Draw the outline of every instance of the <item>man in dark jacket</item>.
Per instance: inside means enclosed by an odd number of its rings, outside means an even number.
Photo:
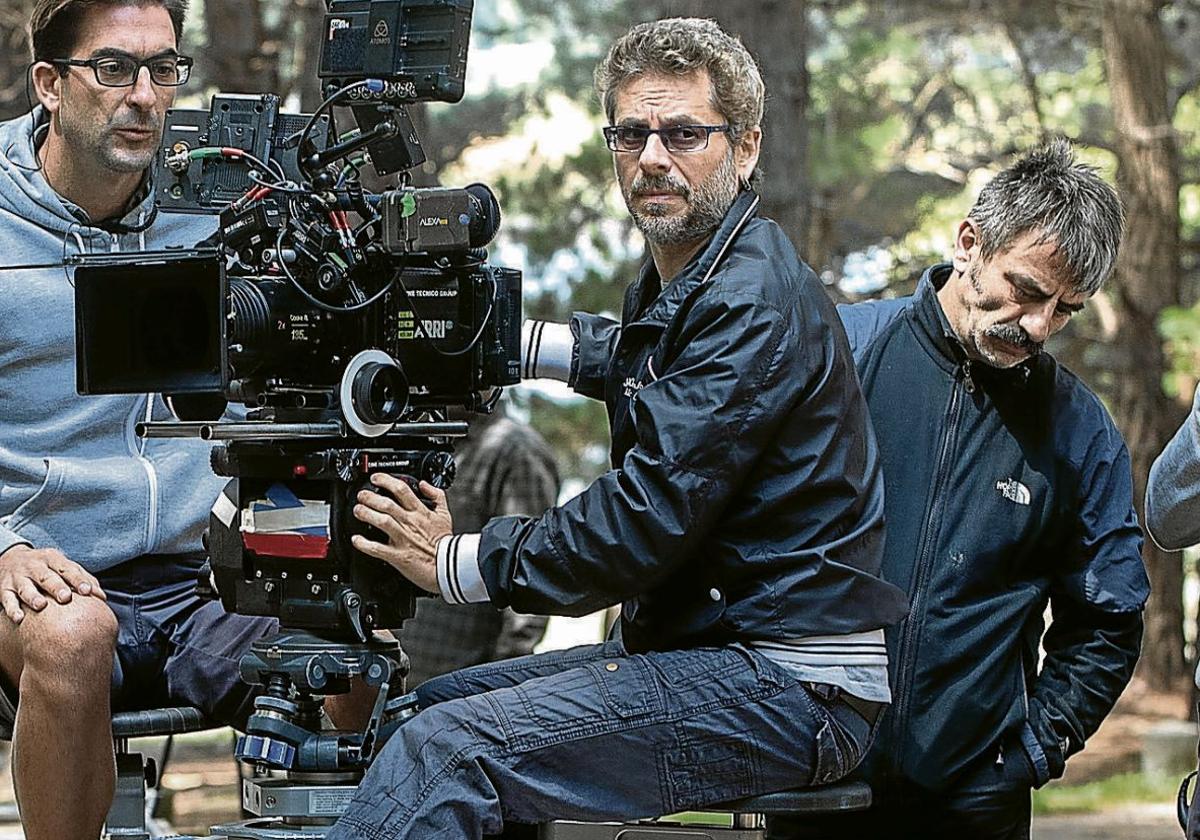
[[[358,548],[393,564],[419,585],[453,603],[486,601],[524,611],[578,615],[624,601],[620,641],[483,665],[431,680],[415,692],[421,710],[393,736],[369,770],[355,798],[328,837],[475,838],[501,831],[504,821],[534,823],[557,817],[600,819],[666,813],[748,794],[835,780],[859,761],[888,692],[882,628],[905,614],[904,597],[876,575],[882,548],[882,490],[875,444],[843,331],[821,286],[774,223],[756,217],[758,198],[749,186],[758,160],[763,102],[762,78],[744,47],[708,20],[675,20],[639,25],[617,42],[596,74],[610,125],[604,131],[626,203],[648,241],[652,257],[626,295],[621,322],[577,314],[569,325],[531,324],[527,330],[526,373],[563,376],[581,393],[606,400],[612,427],[612,469],[574,499],[537,517],[496,517],[475,534],[455,533],[443,494],[427,484],[419,489],[434,505],[429,511],[406,486],[383,477],[355,513],[388,534],[388,544],[358,541]]]
[[[841,819],[776,821],[772,837],[911,837],[1028,838],[1030,825],[1030,789],[1062,774],[1067,757],[1082,749],[1128,682],[1140,649],[1141,611],[1148,594],[1127,449],[1099,399],[1041,348],[1096,291],[1112,269],[1124,218],[1116,193],[1091,168],[1076,163],[1068,143],[1057,142],[1020,160],[991,181],[957,231],[953,261],[927,269],[914,296],[841,308],[883,456],[889,532],[882,574],[908,591],[912,604],[910,616],[887,635],[894,702],[859,773],[873,785],[876,805],[868,812]],[[1048,602],[1054,619],[1044,633],[1043,616]]]

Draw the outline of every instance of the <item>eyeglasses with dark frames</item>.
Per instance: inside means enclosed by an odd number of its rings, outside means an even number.
[[[50,64],[75,67],[90,67],[93,71],[97,82],[104,87],[127,87],[135,85],[142,67],[146,67],[152,82],[158,86],[175,87],[185,84],[189,79],[194,60],[190,57],[172,54],[155,56],[140,60],[131,56],[117,55],[85,59],[52,59]]]
[[[658,135],[666,150],[673,153],[702,151],[707,148],[711,134],[717,132],[729,132],[731,127],[727,124],[721,125],[679,125],[656,129],[632,126],[607,126],[603,128],[603,133],[610,150],[621,153],[640,153],[645,147],[650,135]]]

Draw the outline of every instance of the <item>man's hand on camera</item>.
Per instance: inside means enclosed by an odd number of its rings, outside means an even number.
[[[418,489],[433,505],[431,510],[405,482],[385,473],[375,473],[370,477],[376,491],[360,491],[354,513],[356,518],[379,529],[388,536],[388,544],[372,541],[361,535],[351,537],[354,547],[365,554],[385,561],[392,565],[414,584],[429,592],[439,593],[436,558],[438,540],[452,533],[452,522],[444,492],[423,480]]]
[[[74,593],[84,596],[94,596],[104,600],[108,600],[96,578],[76,563],[55,549],[35,549],[25,545],[14,545],[0,555],[0,607],[9,619],[19,624],[25,616],[23,606],[37,612],[45,608],[51,599],[61,604],[69,603]]]

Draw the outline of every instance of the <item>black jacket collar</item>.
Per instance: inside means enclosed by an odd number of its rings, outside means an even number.
[[[939,263],[927,268],[921,278],[913,298],[913,323],[919,339],[943,368],[951,372],[968,360],[966,352],[951,326],[936,294],[950,278],[953,268],[951,263]],[[1011,368],[997,368],[982,362],[971,362],[971,370],[973,377],[1024,385],[1030,374],[1045,353],[1041,353]]]
[[[760,199],[753,189],[744,189],[737,197],[719,226],[705,247],[700,250],[668,285],[659,293],[660,279],[653,260],[647,260],[632,290],[632,299],[636,304],[635,312],[640,313],[633,318],[634,322],[664,325],[670,321],[682,301],[697,287],[708,280],[738,235],[756,214]]]

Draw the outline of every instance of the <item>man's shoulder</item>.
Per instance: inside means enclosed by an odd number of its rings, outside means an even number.
[[[217,230],[217,216],[159,212],[148,229],[149,236],[146,245],[147,249],[178,248],[190,247],[207,238]],[[137,217],[130,221],[137,222]]]
[[[889,299],[880,299],[837,305],[837,312],[855,355],[856,361],[861,361],[863,356],[877,339],[900,321],[911,310],[912,297],[902,297]]]
[[[729,299],[757,300],[766,306],[781,312],[794,310],[797,304],[816,294],[828,303],[828,297],[815,272],[800,258],[787,235],[772,219],[757,217],[750,220],[741,234],[731,245],[722,262],[711,276],[709,285],[720,292],[720,296]]]

